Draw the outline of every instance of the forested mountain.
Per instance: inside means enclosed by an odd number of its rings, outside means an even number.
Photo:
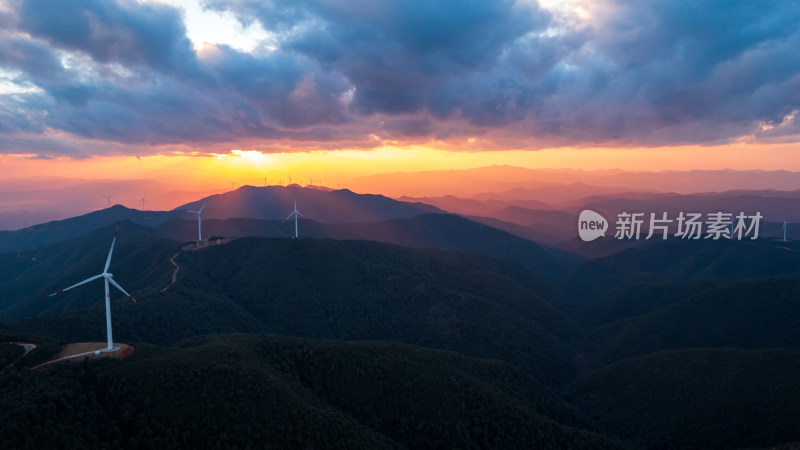
[[[800,345],[800,249],[796,241],[654,241],[622,245],[614,241],[587,243],[608,256],[586,259],[545,248],[523,238],[456,215],[419,213],[412,217],[368,222],[324,223],[309,219],[300,220],[301,239],[291,239],[292,221],[244,218],[203,220],[205,242],[195,243],[196,220],[169,216],[159,223],[122,222],[109,272],[136,297],[136,304],[112,289],[112,318],[115,340],[136,347],[126,359],[56,364],[29,370],[58,352],[63,343],[103,340],[106,328],[100,280],[45,300],[44,296],[102,271],[114,230],[111,223],[68,240],[0,255],[0,388],[0,441],[7,447],[48,447],[52,441],[75,447],[206,447],[213,445],[267,448],[704,448],[761,447],[798,441],[795,373]],[[34,342],[38,347],[20,359],[21,347],[10,342]],[[29,428],[42,422],[50,424],[47,434]]]
[[[139,301],[134,304],[125,299],[114,306],[115,335],[124,340],[169,344],[196,334],[239,331],[273,331],[289,335],[339,339],[388,339],[453,350],[480,357],[498,357],[523,367],[550,383],[562,383],[573,374],[573,345],[582,336],[578,329],[549,303],[559,292],[542,278],[514,263],[473,254],[428,250],[417,250],[366,241],[243,238],[224,244],[180,252],[174,260],[180,267],[176,282],[163,292],[159,290],[170,283],[171,266],[168,261],[174,248],[157,242],[137,248],[158,260],[159,273],[132,285]],[[7,317],[21,317],[22,312],[46,316],[57,308],[73,311],[95,305],[90,311],[23,321],[17,325],[26,330],[47,333],[63,339],[89,340],[103,335],[102,289],[99,283],[64,293],[60,304],[37,296],[9,309]],[[111,267],[116,271],[137,266],[136,260],[121,259]],[[96,266],[85,261],[81,271]],[[153,285],[140,284],[149,279]]]
[[[800,351],[787,349],[745,350],[729,348],[715,349],[698,348],[660,352],[622,361],[606,366],[579,379],[570,391],[568,397],[604,426],[606,432],[623,437],[639,448],[721,449],[732,448],[771,448],[775,445],[796,441],[798,437],[797,423],[800,418],[800,384],[797,374],[800,369]]]
[[[543,275],[556,277],[564,274],[569,267],[575,263],[575,258],[555,250],[546,250],[536,243],[502,230],[451,214],[421,214],[409,219],[395,219],[379,222],[367,222],[332,224],[300,218],[298,226],[301,237],[368,240],[419,248],[430,248],[468,251],[515,261]],[[285,220],[271,221],[251,219],[235,219],[217,220],[203,220],[204,236],[245,237],[251,236],[272,237],[288,237],[294,235],[294,222]],[[188,239],[197,234],[197,221],[171,220],[158,227],[164,235],[176,240]]]
[[[386,342],[335,342],[253,334],[249,335],[217,335],[191,339],[171,348],[142,345],[126,360],[105,360],[68,364],[26,374],[12,373],[0,376],[0,445],[5,448],[100,447],[127,448],[318,448],[341,449],[407,448],[411,449],[472,448],[615,449],[621,446],[591,430],[593,426],[571,407],[523,371],[498,361],[471,359],[458,354]]]

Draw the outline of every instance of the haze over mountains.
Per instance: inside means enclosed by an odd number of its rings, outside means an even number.
[[[338,177],[335,182],[326,182],[328,186],[347,188],[355,192],[380,194],[412,202],[421,201],[444,210],[469,215],[486,216],[505,207],[516,206],[531,209],[566,209],[577,207],[586,197],[611,194],[613,198],[648,198],[649,194],[670,193],[683,194],[749,190],[758,191],[768,190],[793,191],[800,190],[800,173],[781,171],[735,171],[729,170],[641,172],[614,170],[528,169],[509,166],[492,166],[474,169],[408,173],[389,173],[364,177]],[[111,204],[120,204],[130,208],[141,209],[144,195],[146,210],[169,210],[214,194],[221,194],[232,190],[229,184],[191,188],[172,184],[167,180],[89,180],[52,177],[47,179],[11,179],[0,181],[0,230],[12,230],[83,214],[110,206],[104,196],[112,195]],[[261,177],[250,180],[237,180],[239,185],[264,186]],[[272,174],[269,179],[270,185],[287,176]],[[312,186],[318,189],[330,189],[322,186]]]
[[[63,442],[101,442],[197,445],[201,436],[220,436],[226,426],[237,431],[218,438],[232,445],[243,445],[243,433],[257,433],[269,442],[345,448],[440,448],[454,442],[484,448],[758,448],[798,441],[800,377],[793,376],[800,359],[800,245],[796,239],[797,222],[790,223],[787,242],[776,237],[779,214],[794,220],[800,198],[797,191],[739,191],[682,195],[641,191],[578,197],[565,206],[536,200],[528,189],[465,197],[408,198],[404,201],[349,191],[291,186],[246,187],[197,199],[169,211],[139,211],[121,205],[0,235],[0,341],[36,342],[38,347],[0,375],[0,435],[5,443],[24,442],[40,418],[59,424],[50,438]],[[588,206],[611,216],[620,210],[665,211],[760,210],[766,216],[757,240],[616,240],[612,235],[588,243],[577,239],[577,212]],[[102,268],[117,219],[122,223],[110,272],[137,297],[137,303],[112,294],[112,319],[117,340],[137,347],[129,358],[28,370],[57,352],[62,343],[100,340],[105,332],[102,288],[86,285],[45,301],[43,296],[80,280]],[[196,406],[202,401],[233,412],[217,425]],[[295,224],[285,219],[295,202],[305,217],[299,220],[300,239],[291,239]],[[0,343],[0,361],[5,366],[19,357],[17,347]],[[197,243],[197,218],[184,211],[203,206],[203,243]],[[87,421],[82,439],[68,424],[75,420]],[[39,413],[29,404],[57,400]],[[49,438],[38,435],[36,443],[46,446]]]

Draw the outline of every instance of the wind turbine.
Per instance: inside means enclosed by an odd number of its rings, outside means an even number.
[[[115,230],[114,236],[107,258],[104,269],[102,273],[89,278],[81,282],[59,291],[48,296],[45,298],[50,298],[66,291],[100,278],[104,278],[105,290],[105,305],[106,315],[107,337],[107,348],[102,350],[108,352],[118,350],[117,346],[113,348],[112,329],[110,311],[110,305],[109,282],[123,293],[131,300],[135,302],[133,296],[127,292],[113,279],[113,275],[107,272],[110,264],[119,226],[119,222],[117,222],[117,226]]]
[[[290,185],[292,184],[292,180],[290,175],[288,178],[289,182],[288,184]]]
[[[142,205],[142,211],[146,210],[145,209],[145,202],[146,192],[141,199]]]
[[[114,194],[113,193],[110,195],[101,195],[101,197],[103,197],[107,199],[107,206],[110,206],[110,201]]]
[[[309,177],[309,186],[313,186],[313,178],[311,177]]]
[[[786,239],[787,223],[785,220],[783,223],[783,240],[785,243]]]
[[[264,182],[264,186],[267,187],[267,177],[263,177]]]
[[[197,211],[188,211],[188,212],[197,214],[198,220],[198,242],[202,241],[201,234],[201,222],[202,224],[201,218],[201,214],[207,203],[207,202]]]
[[[294,205],[294,209],[285,220],[287,220],[293,216],[294,214],[295,220],[295,234],[294,238],[298,238],[298,215],[304,217],[297,209],[296,203],[296,199],[295,198]]]

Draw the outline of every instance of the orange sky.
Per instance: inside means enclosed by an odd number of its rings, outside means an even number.
[[[426,148],[421,146],[400,148],[384,147],[372,150],[346,150],[264,154],[259,152],[235,150],[215,157],[199,156],[94,157],[86,159],[60,158],[45,160],[21,156],[0,155],[0,178],[5,179],[52,176],[91,179],[145,179],[163,182],[187,190],[229,188],[231,181],[241,184],[261,185],[266,175],[269,184],[288,183],[289,176],[305,185],[311,177],[329,187],[344,186],[351,177],[389,172],[410,172],[430,170],[463,169],[503,164],[529,168],[619,169],[648,171],[702,169],[726,169],[747,170],[751,169],[800,171],[799,144],[761,144],[740,143],[723,146],[703,147],[697,146],[623,149],[603,148],[576,149],[568,148],[524,151],[458,152]],[[380,186],[375,186],[373,191],[380,192]]]

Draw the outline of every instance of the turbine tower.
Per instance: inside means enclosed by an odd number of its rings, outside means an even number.
[[[142,205],[142,211],[146,210],[145,209],[145,202],[146,192],[141,199]]]
[[[287,220],[293,216],[294,214],[295,222],[295,234],[294,238],[298,238],[298,216],[303,216],[297,209],[296,200],[295,198],[294,205],[294,209],[285,220]]]
[[[290,186],[292,183],[292,179],[290,175],[288,178],[289,182],[288,183]]]
[[[110,201],[114,194],[113,193],[109,195],[101,195],[101,197],[103,197],[107,199],[107,206],[111,207],[110,206]]]
[[[202,241],[201,230],[201,225],[202,223],[201,218],[201,214],[207,203],[207,202],[197,211],[188,211],[188,212],[197,214],[198,220],[198,242]]]
[[[104,269],[102,273],[89,278],[81,282],[59,291],[48,296],[45,298],[50,298],[66,291],[100,278],[104,278],[105,290],[105,305],[106,315],[107,337],[107,348],[102,350],[108,352],[118,350],[118,348],[113,346],[112,329],[110,311],[110,305],[109,282],[123,293],[131,300],[135,302],[133,296],[127,292],[113,279],[113,275],[108,272],[116,239],[119,226],[119,222],[117,222],[117,226],[115,230],[114,236],[107,258]]]
[[[783,223],[783,239],[784,243],[786,241],[787,223],[785,220]]]

